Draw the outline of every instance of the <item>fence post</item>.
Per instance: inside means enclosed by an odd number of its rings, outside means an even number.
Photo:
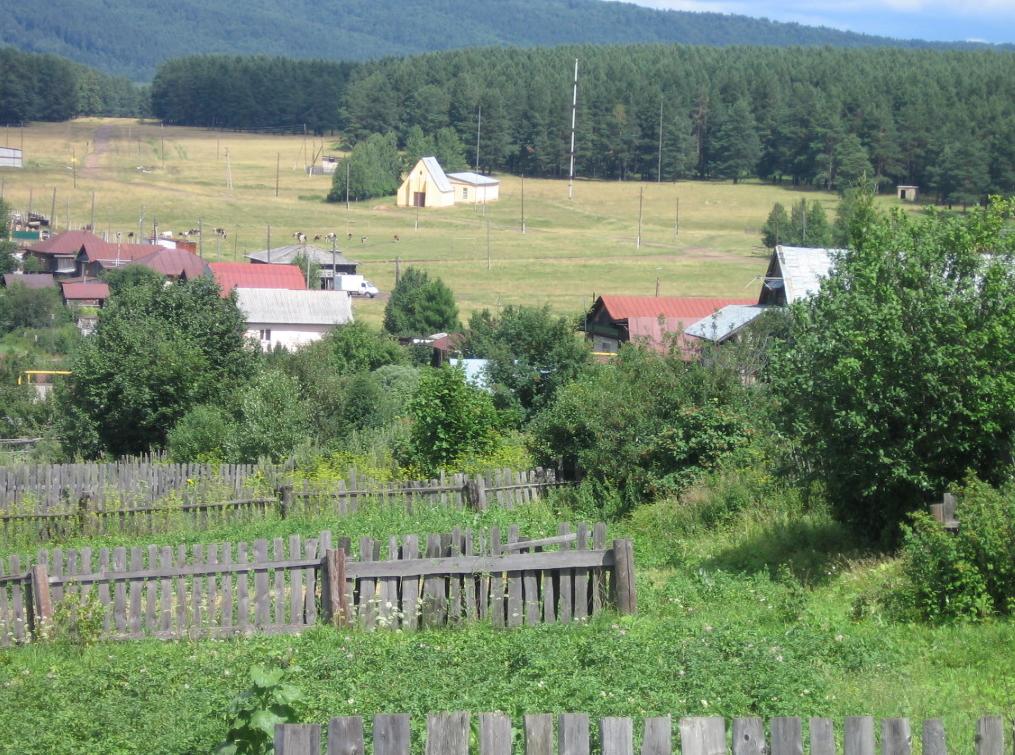
[[[622,614],[636,614],[637,605],[634,569],[633,545],[631,540],[618,539],[613,542],[614,564],[613,583],[614,587],[613,591],[617,610]]]
[[[37,564],[30,569],[30,584],[31,594],[29,618],[29,629],[33,632],[37,632],[51,620],[53,611],[49,587],[48,572],[46,564]]]
[[[487,508],[487,503],[485,483],[484,479],[482,475],[477,474],[468,479],[464,487],[464,492],[467,503],[470,508],[477,511],[485,511]]]
[[[322,617],[326,623],[339,627],[348,625],[348,607],[346,603],[345,583],[346,579],[345,548],[333,549],[328,548],[321,563],[322,577]]]
[[[286,519],[291,509],[293,498],[293,490],[292,486],[287,484],[279,487],[277,491],[277,495],[279,500],[278,510],[281,519]]]
[[[91,499],[91,493],[84,493],[78,498],[77,511],[79,534],[83,535],[88,534],[86,530],[89,506]]]

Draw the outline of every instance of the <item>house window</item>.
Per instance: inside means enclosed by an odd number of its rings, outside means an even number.
[[[462,199],[468,199],[468,188],[463,186],[462,191]]]
[[[262,329],[258,332],[260,332],[260,341],[266,341],[270,342],[271,338],[271,329]]]

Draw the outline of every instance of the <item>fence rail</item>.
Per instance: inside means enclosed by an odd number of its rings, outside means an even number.
[[[346,537],[333,544],[330,531],[305,540],[296,535],[251,543],[194,545],[41,550],[31,562],[12,555],[6,566],[0,559],[0,645],[27,641],[51,624],[62,600],[78,606],[92,595],[102,607],[104,636],[115,640],[145,637],[179,638],[263,632],[296,632],[319,621],[368,629],[418,629],[482,620],[499,627],[581,620],[611,606],[624,613],[637,610],[631,542],[618,539],[607,549],[605,524],[592,526],[561,524],[559,536],[528,541],[521,539],[517,525],[509,528],[504,543],[498,527],[485,534],[456,529],[450,533],[386,538],[383,542],[361,537],[356,546]]]
[[[679,719],[676,733],[670,716],[646,718],[639,728],[642,755],[673,755],[675,733],[679,734],[679,752],[683,755],[802,755],[806,751],[801,717],[772,718],[767,731],[762,718],[734,718],[729,727],[723,717],[689,717]],[[874,717],[851,717],[844,720],[841,739],[837,740],[835,721],[827,718],[809,719],[809,755],[835,755],[840,740],[847,755],[909,755],[912,751],[913,732],[908,718],[886,718],[881,721],[879,751]],[[605,717],[598,720],[598,747],[594,746],[589,715],[582,713],[565,713],[557,716],[557,752],[561,755],[634,755],[636,741],[635,720],[624,717]],[[426,755],[468,755],[473,731],[472,717],[466,712],[431,714],[426,720]],[[410,716],[403,714],[374,716],[373,723],[373,755],[409,755],[411,739]],[[479,755],[512,755],[513,727],[510,717],[499,713],[482,713],[477,716],[475,739]],[[276,725],[274,741],[275,755],[318,755],[322,750],[322,726],[314,724]],[[328,755],[361,755],[366,752],[362,717],[332,717],[326,731]],[[554,716],[550,714],[525,715],[520,729],[525,755],[551,755],[554,751]],[[972,751],[979,755],[1005,755],[1004,721],[998,716],[982,716],[961,751]],[[923,755],[947,755],[946,740],[943,723],[936,718],[923,721],[921,740]]]
[[[22,511],[12,504],[0,516],[0,535],[6,543],[17,539],[33,542],[44,542],[74,535],[93,535],[128,532],[153,534],[180,525],[179,517],[190,527],[204,529],[220,523],[245,521],[274,514],[281,516],[329,512],[342,516],[355,512],[365,500],[404,507],[409,511],[421,501],[459,508],[485,509],[493,505],[507,508],[542,497],[547,491],[560,485],[552,471],[537,469],[529,471],[497,470],[474,476],[458,475],[425,481],[380,482],[356,477],[331,483],[300,482],[299,486],[279,485],[272,496],[255,495],[244,476],[258,474],[266,480],[277,479],[279,469],[234,467],[225,474],[226,486],[240,497],[232,500],[203,500],[215,478],[205,476],[205,484],[194,487],[185,482],[185,494],[182,500],[160,502],[149,495],[150,489],[136,496],[143,499],[142,505],[126,504],[110,495],[112,488],[98,488],[74,498],[64,489],[65,494],[55,505],[38,499],[29,510]],[[198,469],[198,480],[205,471],[211,474],[211,468]],[[163,480],[161,489],[166,491],[169,484]],[[188,472],[190,465],[181,465]]]

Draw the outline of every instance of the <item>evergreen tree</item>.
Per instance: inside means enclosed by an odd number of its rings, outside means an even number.
[[[390,334],[401,337],[415,337],[426,336],[439,332],[453,332],[459,328],[458,309],[450,289],[438,278],[431,279],[427,273],[419,268],[409,267],[392,291],[384,311],[384,329]]]
[[[873,182],[874,176],[874,170],[866,150],[856,134],[847,134],[837,146],[835,152],[835,161],[837,168],[835,183],[835,188],[842,192],[851,186],[858,184],[862,181]]]
[[[710,143],[710,174],[714,177],[732,179],[734,183],[738,183],[740,179],[755,175],[762,152],[762,147],[757,131],[757,125],[748,103],[741,99],[725,112],[719,120]]]
[[[455,130],[449,127],[445,127],[438,130],[433,137],[433,155],[437,157],[438,161],[447,172],[464,171],[468,166],[465,155],[465,147]]]
[[[793,233],[789,216],[781,203],[775,203],[763,227],[762,234],[762,242],[768,249],[773,249],[778,245],[787,242]]]

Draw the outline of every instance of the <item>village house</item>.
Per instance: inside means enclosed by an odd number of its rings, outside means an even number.
[[[768,309],[775,307],[783,307],[813,295],[819,290],[822,279],[828,275],[832,268],[835,256],[842,250],[785,246],[779,245],[773,251],[757,302],[752,304],[730,304],[692,324],[684,331],[687,336],[718,344],[735,339],[747,326]]]
[[[298,266],[290,264],[280,265],[269,265],[222,262],[208,263],[208,270],[219,285],[223,296],[227,296],[234,288],[306,290],[305,275]]]
[[[246,337],[258,342],[263,350],[268,351],[277,347],[288,350],[293,350],[303,345],[319,340],[334,327],[352,322],[353,318],[350,295],[343,291],[325,291],[261,288],[237,288],[237,305],[246,318]]]
[[[586,317],[583,329],[597,354],[615,354],[624,342],[642,343],[655,351],[666,352],[672,344],[681,351],[687,351],[691,345],[684,338],[684,328],[730,304],[752,304],[754,300],[718,298],[626,296],[605,295],[598,298]]]
[[[323,289],[332,289],[332,277],[344,275],[356,275],[358,263],[349,259],[337,250],[329,250],[310,244],[292,244],[258,251],[245,255],[253,264],[292,265],[301,257],[308,259],[319,267],[317,287]]]
[[[68,231],[29,246],[25,252],[40,261],[45,271],[63,279],[72,278],[97,277],[107,270],[116,269],[149,257],[149,267],[157,254],[185,254],[183,250],[166,249],[152,244],[109,242],[88,231]],[[188,269],[195,271],[200,262],[187,262]],[[168,265],[174,268],[180,265]]]
[[[148,247],[153,250],[147,255],[138,259],[133,263],[147,268],[170,280],[192,280],[208,274],[208,265],[197,255],[183,249],[177,248]]]
[[[448,207],[458,203],[482,203],[496,201],[499,197],[499,181],[490,177],[470,172],[446,174],[435,157],[422,157],[407,175],[396,195],[396,207]]]
[[[73,281],[63,282],[61,285],[63,301],[69,306],[90,307],[101,307],[109,297],[110,291],[108,284],[100,281],[91,280],[83,282]]]

